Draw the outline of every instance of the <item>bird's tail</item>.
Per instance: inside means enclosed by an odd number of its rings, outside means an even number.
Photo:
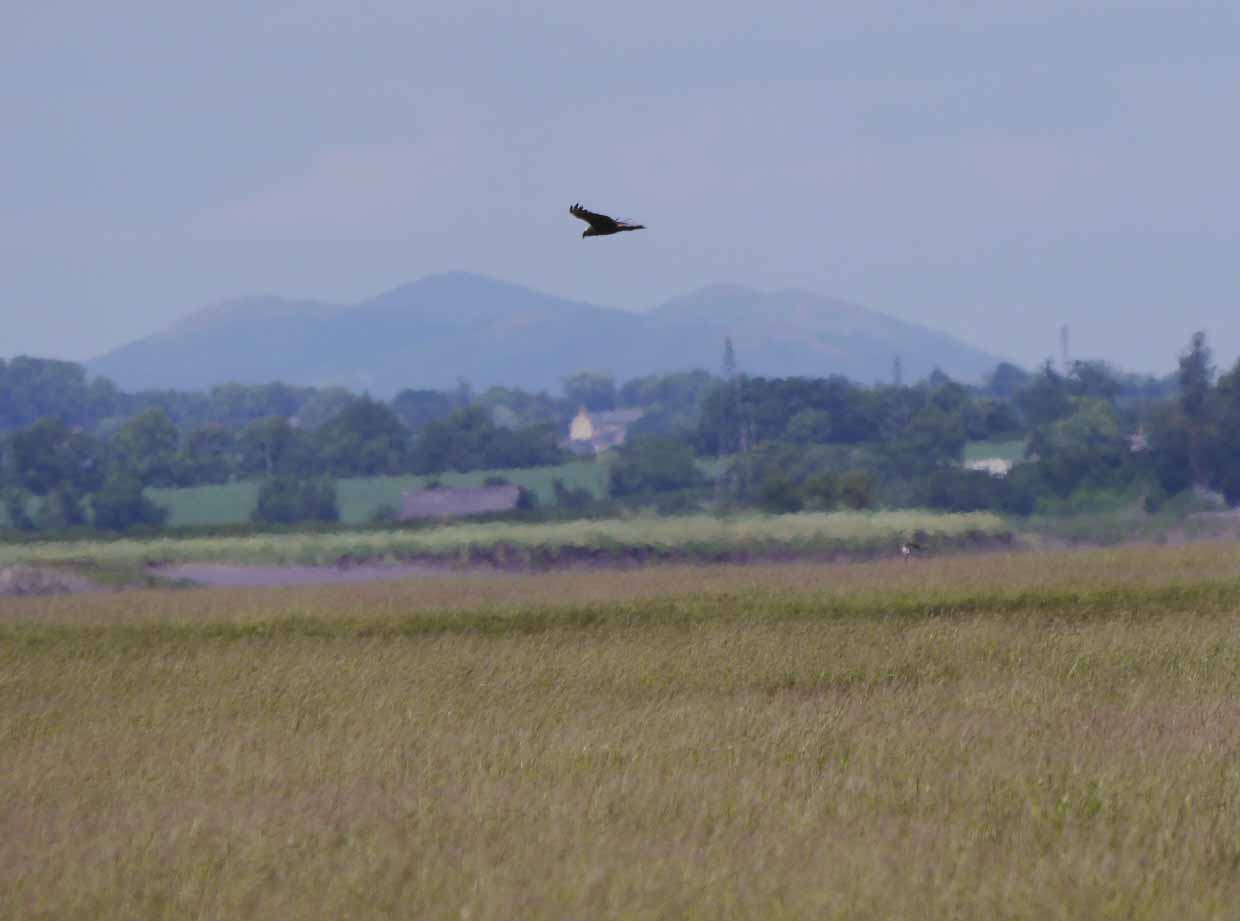
[[[644,225],[624,225],[619,228],[622,231],[629,231],[642,229],[646,229]]]

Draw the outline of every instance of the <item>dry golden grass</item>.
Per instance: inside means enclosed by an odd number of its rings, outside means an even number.
[[[1057,918],[1234,918],[1240,905],[1240,546],[983,556],[846,566],[678,567],[524,576],[478,576],[331,588],[128,593],[0,602],[0,916],[34,918]]]

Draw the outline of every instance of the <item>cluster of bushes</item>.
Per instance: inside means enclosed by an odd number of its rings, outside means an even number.
[[[255,510],[252,515],[252,520],[257,523],[290,524],[307,521],[332,522],[340,520],[335,482],[328,478],[307,478],[285,475],[266,480],[260,488]]]

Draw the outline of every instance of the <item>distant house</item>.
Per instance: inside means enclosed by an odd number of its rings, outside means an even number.
[[[571,423],[568,439],[561,442],[560,446],[580,455],[596,454],[624,443],[629,426],[645,415],[643,409],[627,409],[595,412],[592,416],[583,405]]]
[[[1012,461],[1003,458],[991,457],[970,461],[964,464],[966,469],[986,472],[995,477],[1006,477],[1013,465]]]
[[[418,490],[404,493],[398,520],[405,521],[431,519],[447,519],[474,515],[493,514],[517,510],[520,496],[520,487],[510,484],[472,488],[438,488]]]

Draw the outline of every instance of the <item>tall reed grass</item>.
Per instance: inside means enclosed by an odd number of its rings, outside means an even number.
[[[233,537],[0,544],[0,565],[18,562],[43,563],[89,562],[100,565],[133,565],[187,562],[277,563],[326,564],[346,556],[358,559],[469,559],[476,555],[547,556],[578,550],[623,556],[635,550],[658,556],[711,559],[739,555],[818,553],[835,551],[857,553],[896,551],[901,538],[921,530],[932,543],[1001,536],[1007,531],[1001,518],[987,513],[955,515],[905,511],[813,513],[777,516],[748,515],[726,518],[699,515],[666,518],[644,517],[531,524],[509,523],[450,524],[428,530],[265,535]]]

